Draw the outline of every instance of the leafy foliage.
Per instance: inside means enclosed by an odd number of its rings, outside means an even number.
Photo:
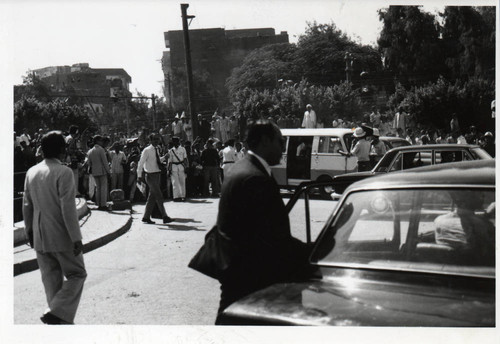
[[[418,6],[392,6],[388,8],[379,10],[379,17],[383,24],[383,28],[378,39],[379,49],[384,57],[385,67],[391,70],[400,81],[406,86],[411,84],[420,85],[431,81],[435,81],[443,70],[444,59],[439,39],[439,25],[435,17],[431,14],[421,11]]]
[[[352,88],[352,84],[344,82],[338,85],[330,86],[322,86],[314,85],[303,79],[301,82],[294,84],[283,82],[278,88],[271,90],[254,90],[247,88],[236,92],[234,104],[237,113],[251,118],[255,118],[271,116],[288,116],[297,117],[301,119],[307,103],[313,104],[318,116],[319,120],[329,124],[333,118],[341,117],[350,120],[361,117],[361,103],[360,90]]]
[[[493,79],[495,66],[495,7],[482,7],[476,8],[468,6],[447,6],[442,14],[444,20],[444,24],[442,30],[443,43],[445,48],[445,62],[448,69],[448,77],[452,79],[460,79],[465,80],[469,77],[482,77]]]
[[[69,105],[61,99],[56,99],[49,102],[44,102],[39,100],[34,97],[24,97],[14,103],[14,130],[19,133],[24,127],[31,133],[35,132],[40,128],[46,128],[52,130],[67,130],[70,125],[77,125],[82,129],[90,127],[97,127],[96,123],[90,119],[85,109],[76,105]]]
[[[439,78],[437,82],[421,86],[412,87],[410,90],[406,90],[400,85],[397,87],[396,91],[390,98],[389,103],[395,108],[399,106],[404,110],[414,115],[419,123],[430,125],[440,128],[447,128],[453,113],[457,114],[458,119],[463,129],[473,124],[485,131],[487,129],[491,130],[491,126],[495,122],[491,118],[491,112],[490,107],[491,101],[495,98],[494,83],[483,79],[471,79],[465,82],[457,81],[453,83],[448,82],[443,78]]]

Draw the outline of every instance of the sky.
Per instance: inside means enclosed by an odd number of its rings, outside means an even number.
[[[69,65],[88,62],[91,68],[124,68],[132,78],[130,89],[135,95],[137,90],[145,94],[162,95],[163,75],[161,68],[162,53],[165,49],[163,32],[182,29],[180,1],[163,0],[125,1],[106,0],[96,1],[55,0],[47,1],[21,0],[0,0],[0,42],[5,41],[2,46],[8,48],[2,51],[6,56],[10,85],[22,83],[22,77],[30,70],[51,66]],[[215,1],[183,1],[190,4],[188,14],[197,16],[190,23],[190,29],[212,28],[241,29],[245,28],[272,27],[276,32],[287,31],[291,42],[296,42],[299,35],[303,34],[308,22],[335,23],[339,29],[363,44],[375,44],[382,26],[378,19],[377,10],[397,2],[359,0],[355,1],[319,0],[265,0],[228,1],[219,0]],[[418,2],[425,4],[425,9],[432,11],[442,7],[442,1],[423,0]]]

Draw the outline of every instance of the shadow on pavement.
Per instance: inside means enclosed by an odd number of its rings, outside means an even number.
[[[174,222],[185,223],[201,223],[201,221],[193,220],[195,219],[191,219],[185,218],[187,219],[181,218],[173,218]]]
[[[191,226],[181,225],[164,224],[159,227],[158,228],[162,230],[167,230],[184,231],[188,231],[192,230],[197,231],[206,231],[205,229],[201,229],[196,227]]]
[[[204,199],[186,199],[186,201],[182,203],[192,203],[196,204],[203,203],[208,203],[211,201]]]

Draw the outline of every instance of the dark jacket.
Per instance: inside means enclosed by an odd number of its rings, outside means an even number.
[[[291,236],[288,216],[278,186],[273,178],[269,176],[260,162],[253,155],[249,155],[243,159],[237,162],[234,166],[229,177],[224,180],[220,202],[217,223],[221,232],[229,238],[235,250],[228,269],[224,277],[220,280],[222,285],[242,290],[242,295],[252,291],[260,289],[273,283],[290,279],[291,275],[306,262],[308,253],[306,245]]]

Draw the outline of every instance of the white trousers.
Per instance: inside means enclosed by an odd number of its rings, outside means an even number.
[[[173,193],[173,198],[185,198],[186,192],[186,187],[185,183],[186,177],[184,170],[182,167],[177,168],[173,166],[172,168],[171,177]]]

